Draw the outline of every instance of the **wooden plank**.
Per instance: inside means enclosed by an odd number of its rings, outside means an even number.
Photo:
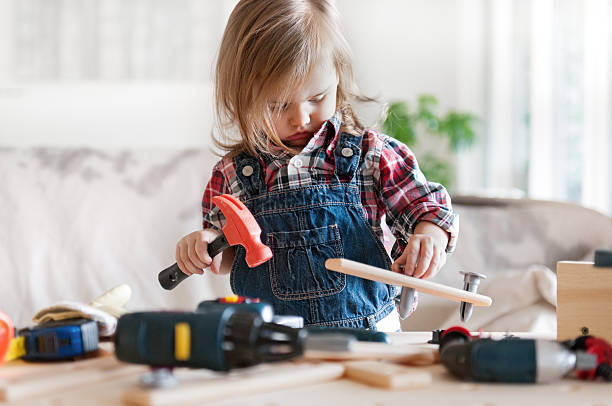
[[[56,394],[71,388],[78,388],[84,385],[121,378],[146,371],[146,367],[122,363],[114,357],[107,356],[105,357],[70,362],[37,364],[27,363],[7,370],[3,367],[0,382],[0,401],[12,401],[25,398],[34,397],[45,394]]]
[[[582,334],[583,327],[588,329],[588,334],[612,341],[612,324],[610,317],[612,313],[612,267],[595,267],[592,262],[559,261],[557,265],[557,340],[573,339]]]
[[[490,297],[475,293],[425,280],[412,277],[369,265],[341,258],[326,259],[325,266],[330,270],[355,276],[388,284],[409,287],[421,292],[459,302],[466,302],[471,303],[476,306],[489,306],[493,303]]]
[[[422,388],[430,385],[432,381],[432,374],[426,369],[419,367],[410,367],[382,361],[350,361],[344,363],[345,369],[345,376],[350,379],[370,385],[393,390],[397,390],[417,388]]]
[[[304,359],[309,360],[332,360],[336,361],[357,360],[384,360],[413,365],[429,365],[439,362],[439,352],[437,346],[428,344],[410,344],[398,345],[370,342],[355,342],[349,351],[335,351],[307,350],[304,355]]]
[[[122,403],[136,405],[175,405],[185,403],[203,402],[240,395],[285,389],[290,387],[334,380],[343,376],[344,366],[339,363],[303,363],[289,362],[280,364],[268,364],[229,373],[218,373],[198,379],[197,371],[187,371],[187,375],[191,374],[195,379],[182,378],[177,371],[179,383],[176,387],[164,389],[151,389],[140,387],[130,388],[122,393]]]

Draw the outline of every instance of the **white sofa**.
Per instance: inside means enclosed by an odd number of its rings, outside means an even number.
[[[125,283],[132,287],[133,295],[126,307],[132,310],[194,309],[200,301],[231,294],[228,277],[209,274],[190,278],[172,291],[163,290],[156,279],[159,271],[174,262],[175,242],[183,235],[201,226],[200,198],[217,157],[206,150],[117,150],[42,148],[0,148],[0,273],[0,308],[20,327],[31,324],[31,318],[37,310],[63,300],[75,300],[85,303],[114,286]],[[463,287],[461,269],[484,273],[488,276],[478,291],[493,296],[494,304],[492,308],[476,308],[466,327],[474,329],[530,331],[555,329],[554,264],[559,260],[590,259],[595,248],[612,248],[612,221],[602,214],[573,204],[522,200],[508,200],[454,197],[454,205],[461,216],[461,233],[457,249],[436,280],[456,287]],[[458,304],[421,294],[419,310],[402,324],[408,330],[431,330],[459,323]]]

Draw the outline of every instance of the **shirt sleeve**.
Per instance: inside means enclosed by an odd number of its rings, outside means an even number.
[[[214,169],[211,177],[205,189],[202,200],[203,224],[203,228],[213,228],[220,232],[225,223],[225,219],[222,212],[212,201],[213,197],[224,194],[231,193],[231,189],[221,168],[218,164]]]
[[[397,240],[391,252],[392,257],[396,258],[402,253],[408,239],[417,224],[422,221],[430,221],[449,233],[449,242],[446,248],[446,252],[450,253],[455,249],[459,226],[459,220],[458,215],[452,208],[450,197],[446,189],[440,184],[433,182],[429,182],[419,168],[416,158],[411,150],[404,144],[390,137],[386,136],[379,163],[380,176],[379,180],[383,203],[386,207],[386,221]]]

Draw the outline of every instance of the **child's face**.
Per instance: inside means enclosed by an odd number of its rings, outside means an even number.
[[[288,100],[279,100],[273,97],[268,103],[273,116],[273,124],[279,138],[287,145],[294,148],[303,148],[320,128],[324,122],[332,117],[336,111],[336,97],[338,82],[338,77],[335,69],[331,63],[316,65],[301,86],[290,93]]]

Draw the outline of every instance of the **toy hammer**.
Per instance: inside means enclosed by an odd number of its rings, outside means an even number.
[[[471,311],[471,305],[476,306],[489,306],[493,303],[490,297],[475,293],[475,288],[478,284],[471,280],[467,281],[464,290],[458,289],[437,283],[393,272],[380,268],[342,258],[332,258],[326,260],[325,267],[329,270],[384,283],[401,286],[448,299],[450,300],[462,302],[461,311],[461,316],[463,321],[467,320]],[[466,304],[464,308],[463,303]]]
[[[208,246],[208,254],[212,258],[222,251],[231,246],[239,244],[244,246],[246,250],[246,261],[249,267],[253,268],[269,260],[272,256],[272,252],[270,248],[262,243],[260,237],[261,233],[261,229],[252,214],[244,204],[237,198],[227,194],[213,197],[213,202],[217,205],[224,215],[226,219],[226,224],[222,230],[223,232],[212,241]],[[171,290],[176,287],[179,283],[189,276],[182,272],[176,263],[159,273],[158,278],[161,285],[164,289]]]

